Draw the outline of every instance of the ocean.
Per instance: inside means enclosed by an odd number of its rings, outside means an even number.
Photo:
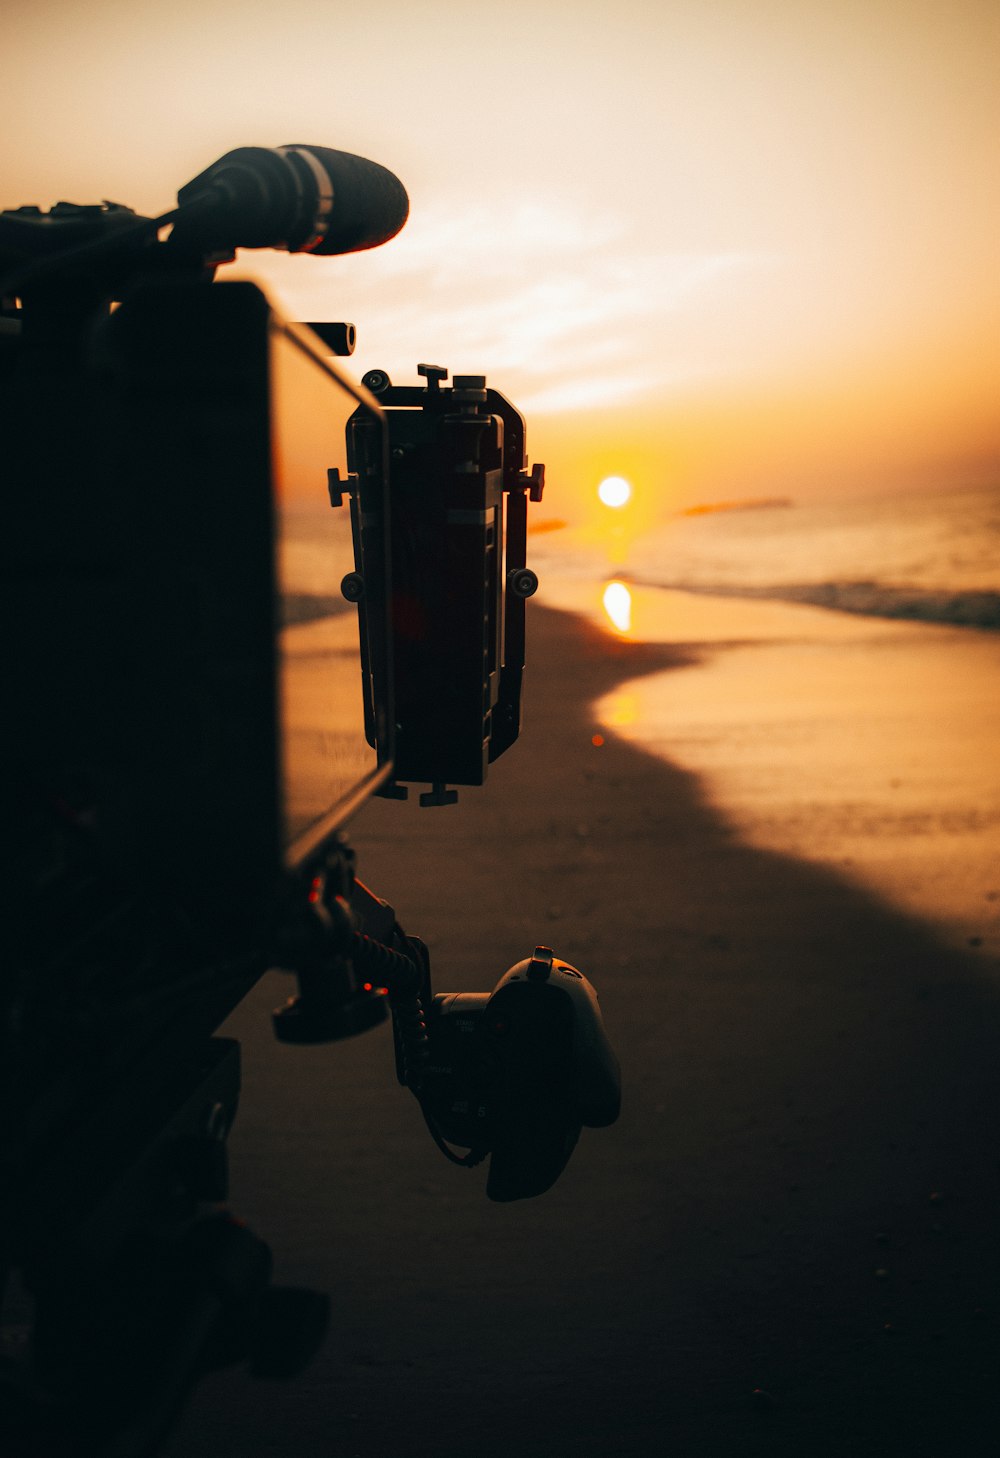
[[[540,601],[585,615],[616,636],[683,649],[674,664],[654,673],[644,666],[592,707],[596,744],[619,738],[696,776],[713,811],[747,844],[814,863],[853,881],[982,959],[992,977],[1000,971],[1000,783],[996,771],[1000,720],[1000,488],[815,502],[762,504],[675,516],[634,542],[610,521],[601,540],[575,540],[571,530],[540,532],[529,542],[529,560],[541,578]],[[531,684],[528,677],[525,718],[530,727]]]
[[[988,629],[1000,629],[1000,486],[965,489],[851,498],[833,502],[782,501],[731,505],[672,516],[648,534],[629,542],[625,512],[620,528],[609,512],[607,539],[600,543],[572,529],[532,534],[528,560],[542,578],[549,571],[562,578],[599,579],[706,594],[805,603],[849,613]]]
[[[620,738],[697,776],[712,807],[742,839],[761,848],[811,861],[854,880],[983,958],[1000,958],[1000,785],[995,770],[1000,733],[1000,636],[1000,600],[1000,487],[818,502],[762,503],[672,516],[631,541],[628,508],[591,530],[545,527],[544,509],[531,508],[544,525],[529,536],[528,562],[541,578],[537,602],[584,615],[614,636],[684,648],[674,665],[652,673],[647,666],[590,707],[594,746]],[[340,707],[360,698],[355,616],[339,596],[339,580],[352,563],[347,513],[288,512],[281,543],[289,682],[305,684],[297,720],[292,702],[297,777],[312,789],[312,760],[328,754]],[[534,660],[529,604],[524,739],[531,742]],[[559,511],[557,490],[547,508]]]

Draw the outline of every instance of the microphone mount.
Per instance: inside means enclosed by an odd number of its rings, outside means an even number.
[[[276,148],[244,147],[226,154],[178,191],[178,207],[151,219],[117,203],[79,205],[60,201],[48,212],[32,206],[0,212],[0,299],[9,318],[27,296],[34,305],[41,296],[68,298],[71,291],[88,308],[98,301],[119,300],[137,276],[171,274],[210,281],[218,264],[232,260],[237,248],[278,248],[293,252],[336,254],[370,249],[394,237],[406,222],[409,204],[403,184],[386,167],[351,154],[313,145],[291,144]],[[158,234],[172,223],[171,235],[161,244]]]

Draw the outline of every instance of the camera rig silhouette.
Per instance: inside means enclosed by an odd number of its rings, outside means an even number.
[[[392,1019],[398,1080],[414,1094],[435,1143],[459,1166],[488,1164],[487,1196],[501,1202],[539,1195],[559,1177],[584,1126],[608,1126],[619,1114],[620,1076],[591,984],[543,945],[501,977],[492,993],[435,993],[426,948],[357,877],[343,827],[371,794],[401,798],[407,781],[429,783],[422,804],[451,804],[455,785],[476,785],[519,735],[526,603],[538,584],[525,559],[527,501],[541,499],[543,468],[528,469],[523,418],[486,380],[420,365],[424,386],[393,386],[382,371],[353,382],[335,361],[355,345],[349,323],[290,324],[253,284],[213,282],[238,247],[337,254],[380,245],[403,227],[409,206],[402,184],[383,167],[339,151],[300,145],[233,150],[179,191],[177,208],[151,219],[113,203],[0,212],[0,440],[7,476],[5,797],[10,807],[6,969],[0,989],[0,1224],[4,1301],[0,1372],[0,1436],[20,1456],[135,1458],[154,1453],[191,1384],[211,1367],[245,1360],[256,1374],[293,1376],[323,1341],[329,1302],[321,1293],[272,1286],[269,1247],[229,1213],[226,1138],[240,1099],[239,1045],[214,1031],[269,967],[295,974],[299,991],[273,1017],[284,1042],[334,1042]],[[295,816],[281,623],[277,373],[293,357],[344,419],[345,469],[329,465],[318,490],[350,518],[351,566],[316,601],[326,613],[357,604],[356,691],[361,729],[340,773]]]

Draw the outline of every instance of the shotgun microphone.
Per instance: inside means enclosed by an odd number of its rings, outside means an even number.
[[[400,231],[408,216],[409,204],[404,186],[392,172],[376,163],[343,151],[305,144],[287,144],[277,148],[243,147],[229,152],[180,189],[173,237],[184,246],[210,250],[272,247],[318,254],[340,254],[377,247]]]

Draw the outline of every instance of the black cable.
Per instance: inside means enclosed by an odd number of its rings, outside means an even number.
[[[428,1129],[436,1145],[450,1162],[465,1168],[473,1168],[482,1163],[491,1151],[489,1147],[482,1147],[470,1150],[465,1156],[459,1156],[448,1146],[433,1120],[432,1116],[423,1101],[417,1098]]]
[[[389,988],[391,994],[408,992],[420,978],[420,968],[411,955],[394,949],[359,932],[354,932],[351,956],[372,979],[384,981]],[[401,985],[401,980],[409,986]]]

